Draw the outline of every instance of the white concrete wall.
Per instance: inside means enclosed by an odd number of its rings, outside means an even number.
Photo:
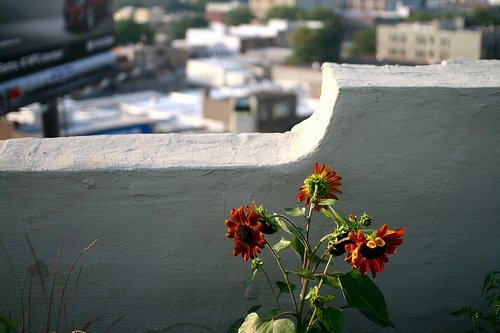
[[[264,134],[99,136],[82,138],[24,139],[0,142],[0,235],[23,287],[27,284],[27,271],[33,262],[24,237],[30,238],[39,260],[53,269],[60,239],[64,236],[58,269],[64,275],[80,251],[95,238],[99,242],[80,259],[84,266],[79,284],[75,318],[83,320],[96,313],[103,315],[91,331],[102,331],[116,318],[124,316],[113,328],[115,332],[143,332],[182,323],[193,323],[201,326],[180,324],[167,332],[208,332],[222,332],[253,304],[273,305],[263,279],[247,291],[242,284],[250,265],[231,255],[233,243],[225,238],[226,229],[223,222],[231,208],[257,200],[276,212],[293,205],[298,188],[315,161],[331,164],[343,178],[342,213],[369,211],[378,225],[406,226],[405,242],[376,281],[385,294],[391,317],[400,332],[463,332],[469,325],[467,320],[449,316],[450,312],[463,305],[481,306],[480,290],[484,274],[500,266],[499,247],[500,153],[500,61],[482,61],[419,67],[383,67],[325,64],[322,96],[319,110],[288,133]],[[0,308],[17,302],[17,288],[4,255],[0,250]],[[346,332],[383,332],[353,311],[347,310]],[[33,305],[34,313],[44,317],[47,305]],[[43,290],[36,284],[32,291],[34,302]]]

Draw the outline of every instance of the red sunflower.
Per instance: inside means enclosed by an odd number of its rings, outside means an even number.
[[[335,193],[343,193],[338,189],[341,185],[341,179],[332,168],[323,164],[314,163],[313,174],[304,180],[304,184],[300,188],[299,193],[296,198],[299,203],[305,199],[306,206],[309,206],[314,196],[314,209],[319,211],[320,207],[317,203],[322,199],[338,199]]]
[[[360,273],[365,274],[371,269],[372,277],[375,278],[376,274],[384,270],[384,263],[388,262],[387,254],[393,254],[397,252],[397,247],[403,243],[404,228],[401,228],[394,230],[389,229],[388,225],[384,224],[377,232],[367,237],[365,235],[360,229],[357,233],[351,232],[349,233],[349,237],[352,243],[346,245],[345,248],[348,254],[344,261],[351,263],[353,269],[359,269]]]
[[[265,245],[265,239],[260,229],[264,226],[259,221],[260,217],[250,206],[242,206],[236,210],[232,209],[230,213],[232,219],[226,219],[225,224],[228,228],[226,235],[227,238],[234,239],[234,244],[233,255],[237,257],[240,253],[246,262],[249,258],[254,259],[260,251]]]

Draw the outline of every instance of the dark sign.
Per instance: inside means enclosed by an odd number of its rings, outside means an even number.
[[[22,0],[8,1],[0,1],[0,82],[56,65],[82,58],[109,49],[114,45],[113,22],[113,0],[46,0],[42,1]]]

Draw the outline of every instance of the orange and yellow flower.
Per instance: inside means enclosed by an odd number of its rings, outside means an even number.
[[[260,229],[264,226],[259,221],[260,217],[250,206],[242,206],[236,210],[232,209],[230,213],[232,219],[226,219],[225,224],[228,229],[226,237],[233,240],[234,244],[233,255],[236,256],[241,255],[246,262],[249,258],[254,259],[266,243],[263,235]]]
[[[349,233],[349,237],[352,243],[346,245],[345,248],[348,253],[345,259],[345,261],[351,264],[353,269],[359,269],[360,273],[365,274],[370,270],[374,279],[377,273],[384,271],[384,264],[388,262],[387,254],[393,254],[397,252],[397,247],[403,243],[402,238],[405,232],[403,227],[392,231],[387,224],[384,224],[377,232],[367,237],[360,229],[357,233],[351,232]]]
[[[319,210],[321,206],[317,203],[322,199],[338,199],[335,193],[343,193],[338,189],[341,185],[341,179],[332,168],[323,164],[315,163],[313,169],[313,174],[304,180],[304,184],[300,188],[300,190],[296,198],[298,202],[305,200],[306,207],[310,205],[313,200],[314,210]]]

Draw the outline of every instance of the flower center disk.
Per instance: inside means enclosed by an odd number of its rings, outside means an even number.
[[[253,239],[253,231],[251,227],[244,225],[240,225],[242,226],[239,226],[236,232],[236,236],[238,239],[239,240],[244,243],[251,243]]]

